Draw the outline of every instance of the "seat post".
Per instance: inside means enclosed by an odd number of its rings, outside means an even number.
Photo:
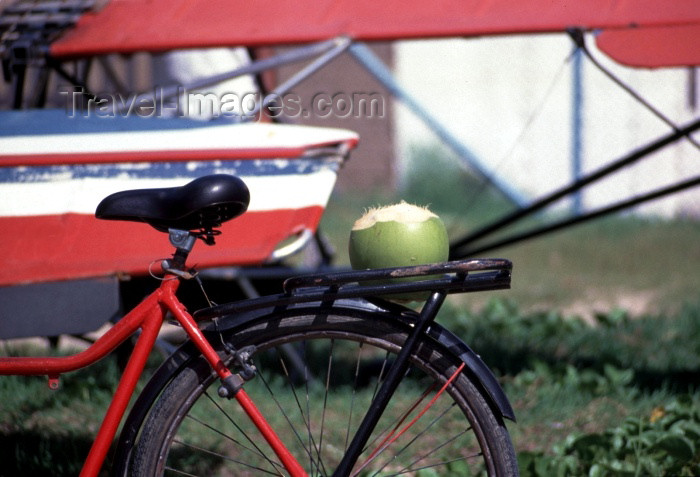
[[[173,262],[169,264],[171,268],[183,270],[185,265],[186,260],[196,241],[197,237],[189,231],[176,229],[169,229],[169,242],[177,249],[173,257]]]

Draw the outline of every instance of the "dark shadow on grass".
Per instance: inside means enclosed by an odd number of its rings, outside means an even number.
[[[88,453],[94,436],[87,434],[64,434],[41,432],[30,430],[18,430],[9,432],[0,432],[0,477],[14,477],[18,476],[31,477],[51,477],[75,476],[79,474],[84,460]],[[104,475],[108,473],[103,471]]]

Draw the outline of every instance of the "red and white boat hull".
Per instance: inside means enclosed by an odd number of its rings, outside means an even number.
[[[99,201],[110,193],[127,189],[178,186],[204,174],[225,173],[240,176],[250,189],[251,199],[248,213],[222,226],[215,248],[199,244],[191,254],[191,262],[201,267],[260,264],[267,260],[280,242],[305,230],[315,231],[335,183],[337,171],[358,138],[352,132],[340,130],[265,124],[228,124],[219,126],[195,127],[172,131],[155,131],[0,136],[0,202],[0,242],[3,248],[0,270],[0,285],[41,282],[121,274],[145,274],[151,262],[170,254],[167,236],[144,224],[96,220],[93,214]]]

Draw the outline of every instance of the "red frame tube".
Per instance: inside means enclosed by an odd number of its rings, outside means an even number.
[[[222,380],[232,374],[204,336],[192,317],[175,295],[180,283],[178,279],[166,278],[157,289],[111,328],[87,349],[74,355],[62,357],[0,357],[0,375],[47,375],[52,381],[61,374],[82,368],[94,363],[108,354],[140,328],[142,332],[136,344],[81,471],[80,477],[97,476],[127,408],[157,337],[167,311],[171,312]],[[234,396],[293,477],[307,477],[306,473],[298,462],[288,450],[246,393],[242,389]]]
[[[126,368],[123,374],[95,439],[80,474],[80,477],[97,476],[102,466],[105,457],[116,434],[119,425],[131,399],[135,388],[145,366],[146,362],[156,340],[163,321],[163,313],[159,307],[155,306],[148,309],[141,324],[142,333],[138,339]]]

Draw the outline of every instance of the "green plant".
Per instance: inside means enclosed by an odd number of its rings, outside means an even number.
[[[587,434],[572,434],[561,444],[554,446],[553,453],[548,455],[542,452],[523,452],[519,454],[519,465],[523,477],[540,477],[575,475],[587,475],[591,477],[618,476],[691,476],[700,474],[700,456],[697,452],[700,441],[700,411],[697,407],[697,399],[682,395],[665,406],[655,408],[648,418],[630,417],[618,426],[601,433]]]
[[[579,369],[591,369],[604,374],[606,366],[633,371],[635,384],[646,389],[675,388],[683,392],[698,384],[697,370],[700,366],[700,305],[685,305],[677,314],[668,316],[650,315],[633,318],[623,311],[615,309],[606,314],[598,313],[592,323],[576,316],[570,317],[553,311],[543,312],[521,313],[514,302],[500,299],[491,300],[479,313],[453,306],[439,318],[476,350],[490,366],[498,369],[501,374],[514,375],[532,368],[536,362],[558,365],[567,364]]]

